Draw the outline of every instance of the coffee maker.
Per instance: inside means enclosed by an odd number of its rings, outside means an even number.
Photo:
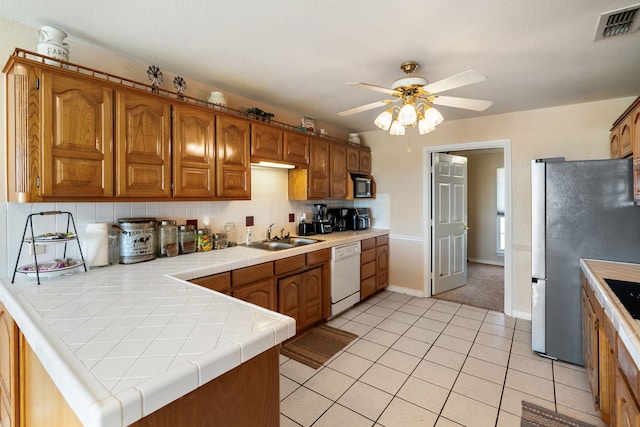
[[[343,231],[347,230],[347,222],[346,217],[348,213],[348,208],[332,208],[328,210],[328,217],[332,226],[332,231]]]
[[[329,219],[327,215],[327,204],[313,204],[314,212],[313,223],[317,234],[326,234],[331,233],[332,227]]]

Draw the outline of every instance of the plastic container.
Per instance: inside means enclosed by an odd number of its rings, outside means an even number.
[[[179,254],[187,254],[192,253],[196,251],[196,231],[194,225],[181,225],[178,232],[179,234]]]
[[[179,255],[178,236],[178,228],[175,220],[163,220],[159,222],[158,229],[158,252],[159,256],[173,257]]]

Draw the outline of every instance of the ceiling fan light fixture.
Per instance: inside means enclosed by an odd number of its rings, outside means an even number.
[[[398,114],[398,119],[400,123],[404,126],[415,126],[417,119],[417,113],[413,103],[406,103],[400,110]]]
[[[390,129],[393,119],[393,118],[392,114],[390,110],[387,110],[378,115],[374,122],[375,125],[381,129],[386,131]]]
[[[425,112],[425,120],[427,120],[434,123],[434,127],[438,125],[443,122],[444,119],[440,112],[436,109],[432,107],[429,107]]]
[[[401,124],[397,118],[396,120],[394,120],[390,128],[390,133],[391,135],[400,136],[405,135],[405,129],[404,125]]]
[[[435,125],[431,122],[423,118],[418,123],[418,131],[420,135],[423,135],[432,131],[435,130]]]

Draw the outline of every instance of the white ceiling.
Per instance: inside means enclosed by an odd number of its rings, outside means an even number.
[[[640,32],[600,41],[593,41],[600,13],[635,5],[639,0],[439,0],[276,0],[264,1],[180,0],[116,0],[102,1],[80,0],[0,0],[0,16],[36,27],[51,25],[65,30],[69,35],[68,42],[80,40],[131,56],[181,75],[188,81],[194,80],[352,131],[376,130],[372,122],[381,108],[347,117],[338,116],[336,112],[386,98],[384,94],[345,85],[349,82],[364,82],[387,87],[403,74],[399,67],[405,60],[416,60],[422,65],[417,73],[433,82],[469,69],[475,69],[488,77],[487,81],[442,93],[447,95],[492,100],[494,105],[482,113],[446,107],[438,107],[447,120],[630,96],[640,95]]]

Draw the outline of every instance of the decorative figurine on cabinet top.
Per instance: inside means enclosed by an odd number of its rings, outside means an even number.
[[[184,95],[183,95],[186,89],[186,83],[184,79],[180,76],[176,76],[173,81],[174,87],[175,87],[178,94],[178,99],[183,100],[184,100]]]
[[[157,88],[161,84],[163,80],[163,76],[162,73],[158,67],[154,65],[150,65],[147,70],[147,76],[149,80],[150,80],[153,87],[152,91],[154,92],[158,92]]]

